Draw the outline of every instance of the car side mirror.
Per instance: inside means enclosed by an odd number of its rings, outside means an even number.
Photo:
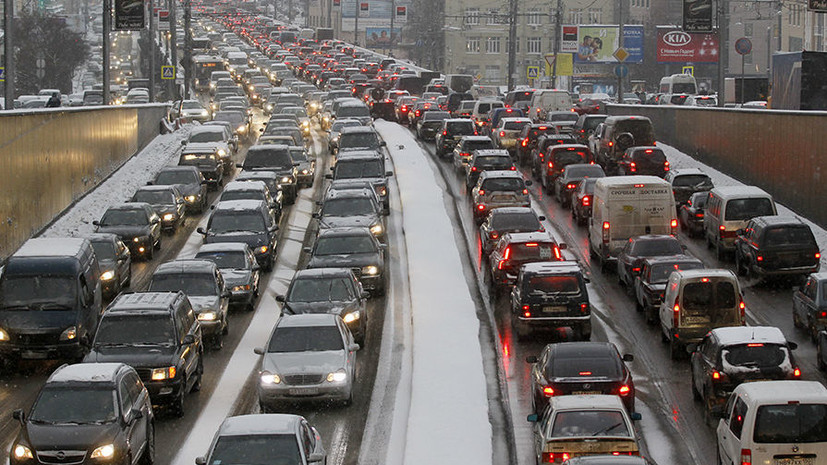
[[[18,420],[21,424],[25,422],[25,412],[21,409],[15,409],[12,413],[12,418]]]
[[[286,301],[286,297],[283,295],[276,295],[275,298],[276,301],[282,303],[283,303]]]
[[[393,171],[386,171],[385,176],[388,177],[393,177],[394,174]]]
[[[235,166],[237,167],[235,168],[243,168],[243,164],[239,163],[238,162]]]
[[[264,352],[264,348],[260,347],[255,347],[253,350],[255,354],[260,355],[264,355],[265,351]]]
[[[222,298],[230,298],[232,295],[231,291],[228,291],[226,290],[222,292],[221,295]]]
[[[197,457],[195,460],[195,464],[198,465],[206,465],[206,457],[202,457]]]
[[[293,166],[299,166],[300,164],[300,162],[295,162],[294,161]]]
[[[156,218],[152,220],[151,219],[151,224],[159,224],[161,222],[160,218]]]
[[[369,299],[370,297],[370,293],[367,291],[362,291],[362,293],[360,295],[361,298],[364,299]]]
[[[630,362],[634,361],[634,356],[631,354],[625,354],[622,356],[622,360],[625,362]]]
[[[638,421],[642,420],[642,416],[640,413],[636,412],[632,412],[630,415],[630,419],[633,421]]]
[[[100,226],[100,222],[97,220],[93,220],[92,223],[95,226]]]
[[[538,357],[533,355],[529,356],[527,356],[526,359],[525,359],[527,363],[537,363],[538,361]]]
[[[328,179],[332,180],[333,178],[333,174],[325,174],[325,179]]]
[[[528,187],[532,186],[533,182],[534,181],[528,180],[527,179],[524,183],[526,184],[524,185]]]
[[[315,211],[312,215],[313,218],[318,219],[319,219],[321,215],[319,214],[321,213],[316,212]]]
[[[324,455],[319,453],[313,453],[309,454],[308,461],[310,463],[318,463],[323,461],[324,459]]]
[[[798,348],[798,344],[794,342],[790,341],[789,341],[787,345],[790,350],[795,350]]]
[[[153,185],[153,181],[147,181],[146,185]]]
[[[539,416],[535,413],[536,414],[531,414],[527,416],[527,421],[530,422],[535,423],[539,421]]]
[[[388,144],[384,141],[381,141],[379,145],[381,147],[386,147],[387,145]]]
[[[541,215],[542,216],[538,216],[538,220],[541,221],[541,222],[546,220],[546,217]]]
[[[140,419],[144,416],[142,411],[139,409],[132,409],[130,413],[131,415],[131,421],[135,421]]]
[[[185,335],[182,341],[182,344],[187,345],[193,344],[197,341],[196,340],[195,336],[192,334],[189,334]]]
[[[302,251],[309,254],[312,252],[312,248],[310,247],[304,247],[303,246]]]
[[[565,243],[559,243],[558,246],[559,250],[567,250],[567,244]]]
[[[203,227],[199,227],[195,230],[200,234],[206,236],[207,234]]]
[[[354,352],[360,350],[361,346],[357,343],[353,343],[349,345],[349,351]]]
[[[184,146],[188,143],[187,142],[186,140],[182,140],[181,143],[182,146]]]

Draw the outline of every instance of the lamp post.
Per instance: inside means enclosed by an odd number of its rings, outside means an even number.
[[[5,109],[12,109],[14,106],[15,80],[13,47],[13,36],[12,32],[13,24],[13,15],[14,9],[13,4],[13,0],[4,0],[4,68],[5,66],[4,74],[5,84],[4,88],[5,104]]]
[[[111,17],[111,0],[103,0],[102,19],[102,28],[103,80],[102,93],[104,105],[109,105],[110,99],[110,81],[111,77],[110,64],[110,41]]]
[[[149,30],[148,34],[149,42],[149,53],[148,64],[149,70],[148,74],[149,84],[149,94],[150,102],[154,102],[156,97],[156,70],[157,66],[156,61],[156,41],[154,29],[156,23],[154,19],[154,0],[149,0],[148,4],[149,14]]]
[[[509,90],[513,90],[515,83],[514,81],[516,72],[516,52],[517,30],[517,22],[518,0],[509,0],[509,32],[508,39],[509,45],[508,50],[507,75],[507,86]]]

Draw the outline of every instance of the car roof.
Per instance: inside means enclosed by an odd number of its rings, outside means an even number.
[[[341,198],[372,198],[372,196],[365,192],[361,190],[334,190],[327,193],[324,200],[334,199]]]
[[[731,270],[725,269],[714,269],[704,268],[706,269],[690,270],[677,270],[672,274],[677,273],[682,277],[686,279],[691,279],[707,277],[711,278],[726,277],[736,278],[734,274]]]
[[[379,136],[378,132],[373,128],[368,126],[346,126],[340,130],[342,135],[346,134],[357,133],[368,133],[375,134]]]
[[[231,191],[244,191],[259,190],[264,191],[268,189],[266,185],[263,181],[231,181],[224,186],[224,192]]]
[[[136,192],[141,191],[171,191],[175,190],[175,185],[145,185],[147,186],[142,186],[137,189]],[[136,203],[134,202],[128,202],[131,203]]]
[[[336,325],[336,320],[341,317],[335,314],[323,313],[304,313],[306,314],[282,315],[282,316],[277,323],[277,327],[281,328],[286,327],[311,327],[334,326]]]
[[[302,278],[321,278],[344,277],[352,277],[352,271],[348,268],[334,268],[317,268],[300,270],[296,272],[293,279]]]
[[[97,242],[115,242],[120,239],[118,235],[111,233],[96,232],[94,233],[90,233],[83,236],[92,243]]]
[[[106,310],[106,313],[118,312],[122,311],[131,312],[138,310],[163,310],[165,313],[169,307],[175,302],[181,292],[146,292],[124,293],[120,294],[109,306]]]
[[[531,123],[531,119],[524,117],[505,117],[507,118],[503,118],[499,121],[502,123],[513,122],[527,123]]]
[[[693,262],[703,264],[701,260],[695,257],[690,255],[681,254],[679,255],[660,256],[648,257],[641,257],[643,262],[650,265],[663,264],[673,264],[678,262],[682,263]]]
[[[77,363],[79,364],[64,365],[55,370],[50,376],[46,383],[69,383],[73,382],[86,383],[113,383],[116,379],[118,372],[126,366],[122,363]]]
[[[323,237],[366,236],[373,236],[369,229],[366,227],[336,227],[327,229],[321,230],[317,236],[317,240]]]
[[[481,135],[465,135],[461,137],[460,142],[461,143],[465,141],[489,141],[493,143],[493,142],[489,136]],[[447,121],[452,121],[450,120],[444,120]]]
[[[255,171],[243,171],[239,173],[234,182],[242,181],[249,182],[249,180],[279,178],[278,174],[272,171],[257,170]]]
[[[523,180],[523,176],[520,172],[508,170],[487,170],[480,173],[480,179],[497,178],[513,178]]]
[[[194,166],[165,166],[158,173],[162,172],[177,171],[199,172],[198,168]]]
[[[146,209],[152,207],[148,203],[144,202],[126,202],[121,204],[113,205],[107,208],[107,211],[114,210],[140,210],[145,211]]]
[[[384,159],[384,155],[375,150],[353,150],[355,151],[346,150],[337,154],[337,163],[342,160],[363,159]]]
[[[241,211],[260,210],[266,206],[264,200],[258,200],[247,199],[243,200],[220,201],[215,205],[214,212],[221,211]]]
[[[723,327],[712,329],[709,333],[715,335],[721,345],[733,345],[747,343],[768,343],[785,345],[787,341],[783,333],[779,328],[770,326],[737,326],[733,327]]]
[[[301,416],[289,414],[250,414],[225,418],[218,430],[217,436],[234,436],[264,434],[296,434],[299,425],[303,418]]]
[[[499,207],[492,210],[489,214],[492,215],[506,214],[525,213],[534,213],[531,207]]]
[[[510,243],[537,242],[556,242],[549,232],[520,232],[518,233],[507,233],[503,235],[501,240],[504,240]]]
[[[556,144],[548,148],[548,150],[557,151],[569,150],[573,151],[578,149],[582,149],[589,150],[588,146],[580,144]]]
[[[760,223],[769,226],[789,225],[806,226],[806,224],[800,218],[793,216],[785,216],[777,215],[779,216],[772,215],[774,216],[763,216],[751,218],[753,222]]]
[[[684,175],[703,175],[708,177],[708,174],[697,168],[679,168],[671,170],[671,174],[672,178]]]
[[[33,238],[26,241],[14,254],[15,257],[42,257],[65,256],[78,256],[84,248],[87,240],[82,238],[57,237],[55,238]]]
[[[510,157],[508,151],[504,149],[479,149],[472,152],[476,156],[493,156]]]
[[[225,131],[225,126],[221,125],[202,125],[200,126],[194,126],[191,130],[190,135],[200,133],[212,133],[219,132],[223,134]]]
[[[745,397],[754,402],[761,404],[765,404],[769,403],[776,404],[780,402],[827,403],[827,389],[819,381],[791,380],[778,380],[774,381],[759,381],[741,384],[735,390],[743,393]]]
[[[566,410],[603,410],[610,409],[623,411],[625,414],[625,408],[619,396],[614,395],[592,394],[586,395],[577,395],[555,396],[550,398],[553,411]]]
[[[158,266],[153,274],[174,273],[211,273],[216,269],[216,265],[212,260],[198,259],[177,259],[163,263]]]
[[[219,242],[215,243],[202,244],[196,253],[207,252],[209,253],[214,252],[243,252],[249,250],[248,244],[239,242]]]
[[[726,186],[713,188],[711,192],[715,193],[723,197],[769,197],[770,195],[766,192],[758,187],[754,186]]]
[[[618,176],[599,178],[597,183],[606,187],[620,187],[638,184],[650,184],[671,186],[661,178],[653,176],[641,175],[628,175],[626,176]]]
[[[558,262],[537,262],[525,264],[521,268],[524,273],[549,274],[568,273],[566,274],[575,273],[583,273],[580,267],[576,262],[570,261],[560,261]]]

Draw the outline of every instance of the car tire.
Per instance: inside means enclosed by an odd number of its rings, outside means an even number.
[[[126,279],[123,283],[122,288],[127,288],[131,286],[131,281],[132,277],[131,266],[130,268]]]
[[[174,399],[171,407],[173,415],[179,418],[183,417],[185,413],[185,407],[184,405],[185,401],[187,381],[186,376],[182,380],[182,386],[178,395]]]
[[[155,437],[154,426],[150,421],[147,426],[147,435],[146,446],[141,457],[140,464],[143,465],[153,465],[155,462]]]
[[[746,273],[744,269],[744,265],[743,260],[740,256],[736,248],[734,255],[735,267],[735,271],[738,276],[744,276]]]
[[[673,337],[669,337],[670,360],[679,360],[682,354],[681,351],[681,345],[679,341]]]
[[[344,400],[343,398],[342,404],[344,407],[348,407],[352,405],[353,403],[353,389],[352,387],[348,395]]]
[[[821,341],[818,341],[817,346],[816,357],[818,369],[823,372],[827,370],[827,364],[824,360],[822,354],[822,346]]]
[[[146,251],[144,257],[145,261],[150,261],[153,259],[154,253],[154,247],[149,247]]]
[[[221,350],[223,347],[223,335],[219,334],[212,337],[210,342],[210,346],[212,350]]]
[[[695,374],[694,365],[690,364],[690,380],[691,390],[693,395],[693,399],[697,401],[703,400],[701,394],[698,390],[695,383]]]
[[[203,359],[203,352],[199,356],[199,360],[198,365],[196,369],[196,379],[191,388],[189,392],[199,392],[202,387],[203,374],[204,370]]]
[[[795,309],[793,305],[792,312],[792,317],[793,323],[795,328],[804,328],[804,325]]]

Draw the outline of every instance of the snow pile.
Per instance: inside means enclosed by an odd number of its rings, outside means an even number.
[[[488,405],[476,309],[463,273],[464,264],[456,246],[453,226],[445,211],[444,194],[434,179],[435,174],[407,128],[377,120],[375,126],[389,144],[388,148],[396,168],[395,174],[400,191],[405,239],[409,263],[413,337],[411,350],[413,359],[412,385],[405,443],[401,448],[390,447],[389,450],[404,450],[403,457],[388,457],[386,463],[420,464],[425,463],[492,463],[492,431],[488,416]]]
[[[188,125],[178,131],[157,137],[140,152],[131,158],[108,178],[73,205],[49,227],[43,232],[43,236],[50,237],[83,236],[94,232],[92,221],[100,219],[108,207],[128,200],[138,188],[147,184],[164,166],[177,163],[178,153],[181,146],[181,141],[186,139],[192,127]]]

